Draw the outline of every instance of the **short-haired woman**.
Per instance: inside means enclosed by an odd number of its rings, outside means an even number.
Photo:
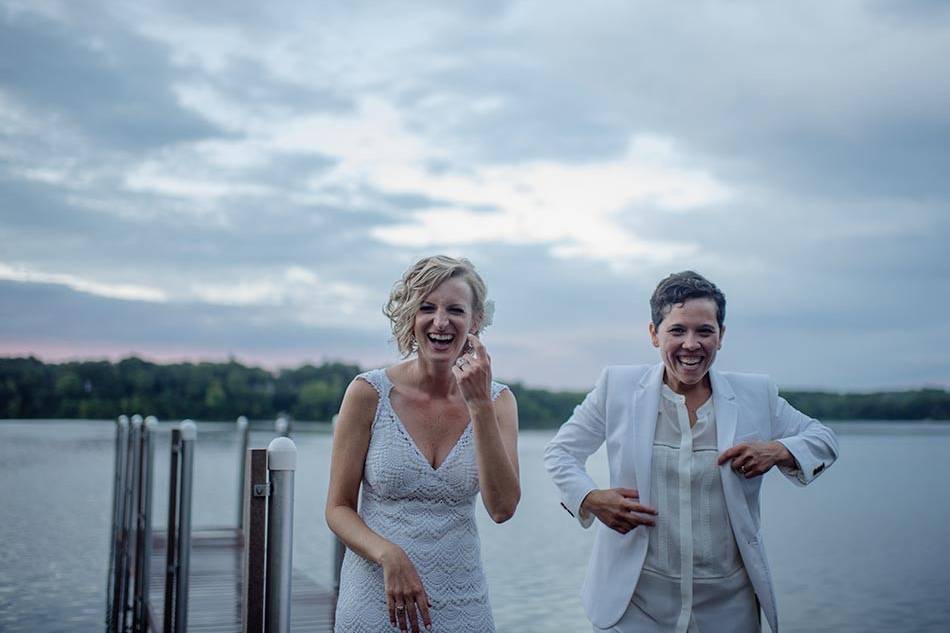
[[[511,518],[520,499],[517,448],[517,412],[515,398],[505,386],[492,380],[491,359],[477,336],[489,322],[485,284],[468,260],[435,255],[418,261],[394,286],[384,312],[390,318],[396,343],[406,360],[393,366],[360,374],[346,390],[335,430],[326,516],[327,523],[347,547],[342,569],[335,628],[338,633],[377,633],[395,626],[418,633],[421,627],[443,632],[495,631],[482,567],[473,503],[479,491],[491,519],[499,523]]]
[[[652,295],[649,334],[662,362],[656,365],[606,367],[595,387],[546,448],[545,464],[560,492],[563,505],[588,528],[596,517],[599,522],[581,599],[596,632],[629,633],[758,633],[760,606],[772,630],[777,630],[776,602],[760,529],[759,494],[763,474],[776,465],[792,482],[807,485],[834,463],[838,453],[837,439],[827,427],[789,406],[768,376],[711,370],[724,335],[725,296],[714,284],[695,272],[686,271],[663,278]],[[600,490],[583,467],[588,456],[606,441],[611,487]]]

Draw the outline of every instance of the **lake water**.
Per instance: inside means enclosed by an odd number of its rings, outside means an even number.
[[[808,488],[798,488],[774,472],[766,476],[763,492],[764,531],[775,580],[782,632],[950,632],[950,424],[852,422],[833,425],[840,436],[842,459]],[[0,631],[42,633],[102,630],[110,525],[114,426],[108,422],[0,421]],[[498,526],[479,510],[482,549],[498,630],[502,633],[590,632],[578,595],[593,533],[582,529],[560,506],[540,460],[552,432],[524,432],[519,440],[524,498],[514,519]],[[296,489],[294,564],[325,584],[331,583],[332,538],[323,520],[330,442],[326,434],[300,432],[295,438],[300,453]],[[219,526],[235,522],[238,440],[229,424],[200,424],[196,461],[194,526]],[[168,434],[163,430],[158,443],[155,491],[156,527],[162,527],[167,483]],[[607,482],[604,455],[597,454],[589,465],[596,481]],[[264,447],[272,436],[255,432],[251,444]]]

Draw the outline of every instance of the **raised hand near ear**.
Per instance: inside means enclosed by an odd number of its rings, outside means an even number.
[[[468,334],[468,343],[471,350],[458,358],[452,370],[467,406],[471,410],[483,405],[491,403],[491,386],[492,374],[490,357],[485,347],[475,334]]]

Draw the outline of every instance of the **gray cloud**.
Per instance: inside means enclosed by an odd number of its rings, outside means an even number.
[[[497,98],[497,110],[463,117],[453,129],[438,129],[481,144],[479,158],[504,162],[546,157],[562,161],[620,152],[630,133],[670,135],[706,161],[712,160],[720,173],[740,179],[752,178],[784,190],[808,189],[846,197],[866,193],[911,196],[945,193],[950,134],[950,82],[931,61],[946,55],[950,21],[941,13],[936,23],[904,25],[896,30],[856,4],[842,4],[820,15],[791,9],[709,6],[707,11],[631,4],[615,13],[528,20],[528,9],[499,28],[467,28],[461,25],[436,39],[436,49],[453,62],[432,71],[431,84],[458,96],[447,107]]]
[[[379,308],[395,278],[416,258],[437,251],[472,257],[498,303],[496,323],[486,335],[500,377],[553,386],[589,387],[602,364],[656,360],[645,334],[648,297],[659,277],[693,267],[720,283],[730,300],[723,368],[772,372],[784,386],[865,388],[950,382],[950,367],[939,355],[950,265],[947,255],[950,148],[950,85],[939,63],[949,52],[950,14],[937,2],[860,2],[825,5],[720,5],[702,10],[633,3],[601,12],[527,2],[405,3],[386,9],[375,3],[277,5],[181,2],[152,4],[44,3],[57,9],[41,16],[26,4],[0,14],[0,264],[100,283],[161,289],[172,297],[162,304],[109,299],[50,283],[0,281],[0,350],[129,350],[158,356],[243,354],[251,361],[290,363],[327,356],[378,365],[395,358]],[[472,183],[490,166],[500,178],[533,161],[583,168],[619,159],[637,134],[661,139],[674,149],[674,167],[705,172],[730,191],[729,199],[673,211],[645,198],[616,211],[611,226],[649,244],[688,244],[688,255],[666,263],[634,258],[621,267],[603,259],[554,257],[551,242],[440,242],[436,234],[422,246],[383,244],[370,231],[411,221],[419,211],[465,208],[487,221],[505,212],[501,204],[467,201],[451,187],[436,187],[435,176]],[[374,151],[389,152],[385,179],[370,171]],[[222,305],[244,290],[265,298],[242,306]],[[302,139],[274,139],[285,123],[302,132]],[[369,131],[337,136],[334,120]],[[192,285],[225,298],[199,300]],[[363,107],[369,99],[391,106],[390,111]],[[590,213],[581,195],[576,217]],[[400,167],[419,167],[404,181]],[[512,227],[529,235],[542,226]]]
[[[64,213],[61,197],[49,187],[38,183],[5,177],[0,171],[0,198],[3,202],[0,208],[0,218],[6,231],[21,231],[25,234],[34,234],[38,231],[47,231],[70,233],[98,228],[93,218],[85,214]],[[8,243],[5,248],[16,248],[17,243]]]
[[[939,0],[867,0],[865,4],[869,9],[886,17],[916,21],[922,21],[924,26],[937,23],[950,21],[950,8],[946,3]]]
[[[219,358],[232,354],[261,358],[266,362],[316,360],[331,358],[375,359],[379,361],[388,354],[385,330],[377,326],[362,330],[305,327],[280,310],[253,308],[244,309],[188,303],[153,304],[96,297],[54,284],[28,284],[0,281],[0,294],[4,299],[4,326],[0,339],[8,346],[22,345],[26,341],[40,342],[44,348],[68,350],[73,344],[87,349],[98,344],[107,352],[122,349],[164,356],[174,353]],[[69,318],[60,318],[64,312]]]
[[[21,15],[0,20],[0,81],[3,87],[28,107],[75,126],[97,143],[126,150],[144,149],[171,143],[220,135],[221,131],[199,116],[179,105],[171,91],[172,69],[168,62],[168,52],[153,44],[119,31],[107,32],[104,37],[70,29],[60,23],[33,16]]]

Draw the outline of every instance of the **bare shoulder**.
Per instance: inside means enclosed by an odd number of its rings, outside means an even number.
[[[361,377],[356,377],[350,383],[343,398],[352,400],[356,404],[370,404],[375,405],[378,401],[379,397],[375,387],[367,380]]]
[[[352,380],[345,392],[341,406],[339,422],[345,424],[356,422],[372,423],[379,401],[379,395],[374,386],[360,376]]]
[[[510,388],[506,388],[500,392],[494,402],[495,409],[497,417],[503,424],[518,427],[518,411],[516,398]]]
[[[517,408],[517,403],[516,398],[512,391],[509,387],[505,386],[499,393],[495,401],[496,405],[500,405],[507,408]]]

